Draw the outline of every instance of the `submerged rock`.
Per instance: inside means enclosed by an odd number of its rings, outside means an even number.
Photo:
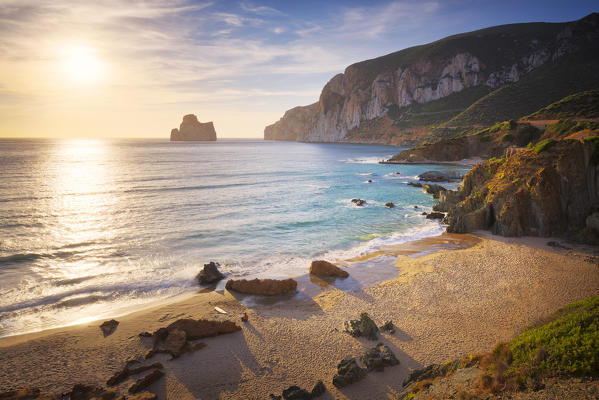
[[[408,182],[407,185],[410,186],[416,187],[420,188],[424,186],[420,183],[416,182]]]
[[[293,279],[277,280],[273,279],[235,280],[230,279],[226,284],[226,289],[236,291],[241,293],[257,295],[265,295],[270,296],[282,294],[296,290],[297,286],[297,282]]]
[[[204,268],[202,270],[197,276],[198,281],[200,285],[205,285],[214,283],[219,281],[223,279],[224,275],[218,270],[219,264],[212,261],[210,263],[204,264]]]
[[[119,324],[119,322],[113,319],[112,320],[106,321],[100,325],[100,329],[102,330],[104,337],[106,337],[112,334],[116,329]]]
[[[348,272],[343,270],[335,265],[331,263],[324,260],[316,260],[311,263],[310,270],[310,274],[322,276],[329,276],[345,278],[349,276]]]
[[[389,366],[393,366],[399,364],[399,360],[395,356],[389,348],[389,347],[381,343],[374,347],[368,350],[361,358],[362,363],[367,367],[368,371],[374,370],[377,371],[383,371],[384,367]]]
[[[366,201],[361,199],[355,198],[350,201],[358,206],[363,206],[366,202]]]
[[[362,313],[359,320],[353,320],[345,321],[344,326],[345,331],[351,335],[355,337],[365,337],[371,340],[378,340],[378,329],[376,325],[373,320],[369,317],[367,313]]]
[[[337,367],[337,374],[334,375],[333,380],[333,385],[338,388],[344,387],[358,381],[363,378],[366,374],[366,370],[360,367],[359,366],[355,358],[346,358],[339,363]]]
[[[395,206],[393,202],[387,202],[386,204],[385,202],[385,207],[392,208],[396,207]]]

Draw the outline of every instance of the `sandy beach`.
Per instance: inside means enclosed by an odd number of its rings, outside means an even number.
[[[365,263],[375,263],[379,257],[394,257],[394,271],[382,282],[370,281],[354,267],[348,270],[359,290],[343,291],[344,284],[302,276],[296,277],[301,294],[291,297],[257,299],[228,292],[200,292],[184,299],[118,318],[120,324],[113,334],[105,338],[98,327],[102,321],[0,339],[0,391],[37,386],[45,392],[69,391],[76,382],[106,386],[106,380],[131,359],[143,359],[149,348],[148,342],[137,337],[140,332],[151,332],[184,317],[235,321],[243,331],[202,340],[207,347],[174,360],[166,354],[158,354],[151,360],[163,363],[166,376],[148,388],[161,399],[266,399],[270,393],[279,394],[292,384],[310,390],[319,379],[328,387],[323,399],[387,399],[401,393],[403,380],[412,369],[491,349],[497,342],[509,340],[528,325],[539,321],[567,303],[599,293],[599,258],[588,248],[563,249],[546,246],[547,238],[507,239],[480,232],[475,235],[445,235],[387,248],[362,258]],[[400,361],[400,365],[369,373],[363,380],[340,390],[331,384],[338,362],[347,356],[358,356],[378,342],[352,337],[343,331],[343,321],[358,318],[361,312],[367,312],[378,325],[391,319],[396,327],[395,334],[380,334],[380,341],[388,345]],[[124,395],[136,376],[117,386]],[[238,317],[246,310],[250,321],[242,324]],[[215,312],[214,305],[230,312],[226,315]],[[377,268],[368,272],[376,275]]]

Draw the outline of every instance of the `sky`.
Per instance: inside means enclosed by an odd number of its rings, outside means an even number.
[[[353,63],[432,41],[454,34],[501,24],[536,21],[559,22],[575,20],[599,9],[596,1],[488,1],[482,0],[280,1],[104,0],[87,1],[45,0],[0,0],[0,137],[51,137],[168,138],[171,129],[179,126],[183,115],[193,113],[203,122],[213,121],[219,138],[263,137],[264,127],[278,120],[288,108],[315,103],[326,81]]]

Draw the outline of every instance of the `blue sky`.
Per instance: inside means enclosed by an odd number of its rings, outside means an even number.
[[[460,0],[332,1],[134,1],[0,0],[0,136],[66,136],[165,137],[185,113],[197,113],[201,121],[214,120],[220,137],[261,137],[264,126],[278,120],[287,108],[316,102],[323,84],[351,63],[379,56],[411,46],[430,42],[449,35],[501,24],[536,21],[558,22],[575,20],[599,9],[596,1],[464,1]],[[65,62],[76,57],[75,66],[91,71],[74,80],[72,65],[66,73]]]

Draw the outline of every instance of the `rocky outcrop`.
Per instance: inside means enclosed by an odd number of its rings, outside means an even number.
[[[310,274],[322,276],[337,277],[345,278],[349,276],[348,272],[343,270],[335,265],[331,263],[324,260],[316,260],[311,263],[310,270]]]
[[[341,388],[347,386],[360,380],[366,376],[366,370],[360,367],[357,362],[355,358],[350,357],[343,360],[338,364],[337,369],[337,374],[334,375],[332,384],[336,387]]]
[[[174,128],[171,132],[170,139],[172,141],[217,141],[216,134],[213,122],[200,123],[195,114],[189,114],[184,116],[179,129]]]
[[[399,365],[399,361],[395,356],[388,346],[378,342],[377,346],[367,350],[366,352],[361,358],[362,363],[365,365],[368,371],[382,371],[387,366]]]
[[[113,319],[112,320],[106,321],[100,325],[100,329],[102,330],[104,337],[106,337],[110,335],[115,331],[119,324],[119,322]]]
[[[218,270],[219,264],[212,261],[209,263],[204,265],[204,267],[197,276],[198,281],[200,285],[207,285],[215,283],[223,279],[224,275]]]
[[[551,147],[538,145],[533,148],[516,152],[503,159],[492,159],[473,168],[465,177],[458,191],[440,192],[440,202],[433,209],[448,212],[445,222],[449,225],[446,231],[458,233],[470,232],[479,229],[486,229],[503,236],[524,236],[581,235],[592,238],[597,235],[587,225],[587,218],[599,208],[599,140],[563,140],[555,142]]]
[[[155,362],[150,365],[143,365],[133,368],[132,369],[128,362],[123,370],[116,372],[112,377],[108,379],[107,384],[109,386],[114,386],[119,384],[125,381],[129,377],[151,369],[161,369],[163,368],[162,364],[158,362]]]
[[[159,369],[155,369],[145,376],[139,379],[130,387],[128,391],[133,394],[140,392],[153,383],[157,381],[164,376],[164,372]]]
[[[359,320],[350,320],[344,322],[344,331],[355,337],[365,337],[371,340],[378,340],[378,333],[379,329],[374,322],[368,315],[367,313],[362,313]]]
[[[584,29],[596,29],[593,24],[599,18],[595,13],[585,18],[589,26],[575,25],[581,21],[559,24],[517,24],[494,27],[449,37],[427,45],[414,47],[374,59],[361,62],[347,67],[344,72],[333,77],[323,88],[318,102],[304,107],[297,107],[287,111],[281,120],[265,128],[265,139],[323,142],[335,142],[347,140],[349,133],[381,119],[389,119],[389,110],[438,100],[467,89],[482,86],[497,88],[508,83],[517,81],[525,75],[549,62],[581,49],[579,41],[588,39]]]
[[[462,180],[463,175],[461,171],[452,170],[448,171],[428,171],[418,175],[419,181],[438,182],[449,182],[458,180]]]
[[[292,279],[279,280],[271,279],[261,279],[247,280],[243,279],[241,280],[229,280],[226,284],[226,289],[235,291],[246,294],[259,295],[265,295],[270,296],[282,294],[292,291],[295,291],[297,287],[297,282]]]

